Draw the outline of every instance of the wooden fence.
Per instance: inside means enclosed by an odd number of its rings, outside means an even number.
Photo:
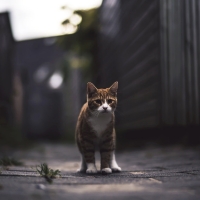
[[[117,124],[119,129],[126,130],[141,128],[175,126],[200,125],[200,67],[200,1],[196,0],[133,0],[129,1],[119,0],[104,0],[100,12],[99,52],[99,57],[100,67],[96,84],[98,86],[104,87],[108,86],[118,79],[119,83],[119,105],[117,111]]]

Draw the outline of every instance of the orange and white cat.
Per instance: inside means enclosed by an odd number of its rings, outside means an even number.
[[[84,172],[93,174],[98,172],[95,163],[95,150],[97,146],[100,150],[101,160],[101,172],[104,174],[108,174],[114,172],[120,172],[121,170],[117,163],[115,159],[116,136],[114,124],[115,122],[115,117],[114,112],[116,108],[117,104],[117,96],[118,82],[115,82],[111,87],[104,89],[97,89],[90,81],[87,85],[87,102],[83,106],[80,112],[77,123],[75,136],[77,145],[81,154],[81,166],[78,172]]]

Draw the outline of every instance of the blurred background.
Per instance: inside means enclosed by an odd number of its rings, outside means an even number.
[[[68,142],[74,142],[74,133],[75,125],[81,106],[86,100],[86,85],[89,80],[99,88],[108,87],[115,81],[119,80],[118,105],[116,112],[116,124],[117,134],[120,141],[129,142],[131,147],[136,141],[145,142],[151,142],[195,144],[200,143],[200,20],[200,0],[133,0],[129,1],[117,0],[59,0],[55,1],[39,0],[31,0],[27,1],[19,0],[0,0],[0,144],[22,145],[27,140],[42,140],[47,139]]]

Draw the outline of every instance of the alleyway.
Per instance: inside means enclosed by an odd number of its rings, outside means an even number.
[[[140,200],[144,199],[153,200],[173,200],[178,199],[182,200],[186,199],[191,200],[195,200],[200,199],[200,148],[184,148],[180,146],[162,147],[150,147],[142,149],[132,150],[126,150],[117,152],[117,159],[119,166],[124,170],[120,173],[116,173],[109,175],[100,175],[102,174],[92,175],[79,174],[75,172],[79,165],[79,155],[75,145],[54,144],[40,143],[32,148],[25,150],[6,150],[8,156],[10,156],[24,163],[22,166],[13,166],[6,168],[0,167],[1,171],[0,178],[0,200],[18,199],[22,200],[37,199],[71,199],[69,200],[78,199],[106,199],[124,200],[129,199]],[[35,166],[46,162],[50,168],[61,170],[61,177],[54,179],[51,185],[35,171]],[[99,168],[99,159],[97,159],[97,165]]]

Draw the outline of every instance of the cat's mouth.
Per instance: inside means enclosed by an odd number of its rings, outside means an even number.
[[[107,113],[111,113],[107,110],[103,110],[102,112],[101,110],[101,113],[106,114]]]

